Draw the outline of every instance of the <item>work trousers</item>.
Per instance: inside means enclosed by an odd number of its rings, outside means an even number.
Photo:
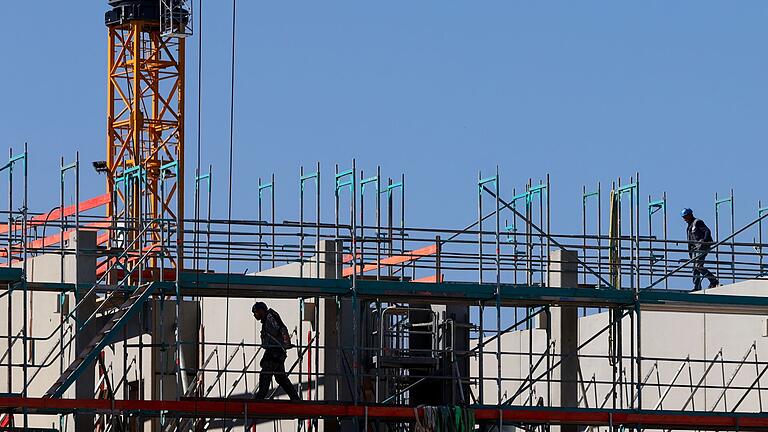
[[[718,283],[718,280],[714,274],[704,267],[705,261],[707,254],[705,253],[698,253],[694,252],[692,264],[693,266],[693,282],[694,286],[693,290],[701,290],[702,282],[703,277],[709,280],[711,286]]]
[[[261,370],[259,377],[258,391],[254,396],[255,399],[260,400],[265,399],[270,388],[273,376],[277,383],[285,392],[291,400],[300,400],[300,397],[293,386],[285,370],[285,363],[286,355],[281,349],[273,348],[268,348],[260,362]]]

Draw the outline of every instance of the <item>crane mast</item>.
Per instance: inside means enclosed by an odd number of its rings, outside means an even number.
[[[173,0],[108,0],[110,8],[104,16],[109,38],[108,69],[107,150],[106,162],[107,192],[113,196],[107,213],[118,227],[125,228],[110,240],[110,245],[125,248],[137,258],[147,251],[174,248],[182,252],[184,204],[185,37],[192,34],[191,1]],[[167,264],[179,272],[183,264],[183,255],[178,255]],[[159,258],[153,258],[142,267],[150,271],[157,271]]]

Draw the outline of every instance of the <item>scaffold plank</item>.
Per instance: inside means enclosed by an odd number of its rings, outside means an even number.
[[[356,405],[333,402],[255,401],[239,399],[187,399],[178,401],[164,400],[120,400],[31,398],[5,397],[0,399],[0,409],[19,413],[24,409],[36,414],[63,414],[79,412],[117,413],[139,413],[143,416],[192,417],[288,419],[321,418],[361,418],[366,417],[370,420],[393,421],[408,421],[414,419],[415,412],[423,416],[423,409],[419,407],[396,405]],[[497,423],[500,417],[504,424],[561,424],[603,426],[610,424],[648,428],[667,428],[693,430],[726,430],[755,431],[768,429],[768,416],[761,413],[725,413],[641,410],[637,411],[625,410],[531,407],[515,407],[473,406],[476,421],[483,423]]]
[[[239,274],[185,273],[182,277],[182,290],[196,296],[267,297],[292,297],[298,295],[336,296],[351,293],[352,281],[348,279],[324,279],[243,275]],[[768,297],[694,293],[687,291],[663,290],[640,290],[637,294],[637,300],[645,310],[704,313],[768,314]],[[403,299],[449,302],[474,302],[494,299],[496,285],[465,282],[420,283],[413,281],[392,281],[358,280],[356,284],[357,293],[360,297]],[[522,285],[501,284],[501,298],[503,306],[526,305],[566,305],[596,307],[625,307],[635,304],[636,291],[604,288],[560,288]]]
[[[181,278],[181,288],[183,295],[201,297],[262,298],[295,298],[307,296],[331,297],[351,295],[352,291],[352,281],[348,279],[326,279],[264,276],[194,272],[183,272]],[[357,295],[363,298],[382,298],[444,303],[472,303],[494,300],[496,285],[458,282],[425,283],[413,281],[392,281],[358,280],[356,284]],[[669,290],[642,290],[637,293],[637,301],[644,310],[667,312],[710,313],[749,315],[768,315],[768,296],[706,294]],[[501,306],[538,305],[596,307],[629,307],[635,304],[636,291],[599,288],[562,288],[501,284]],[[59,292],[73,289],[72,284],[32,282],[28,284],[30,290]],[[160,282],[157,288],[163,291],[175,291],[174,282]],[[104,286],[103,292],[109,291],[110,287]]]
[[[406,254],[389,257],[382,259],[377,262],[358,266],[358,273],[364,273],[388,266],[393,266],[417,260],[437,253],[437,245],[431,245],[426,247],[405,253]],[[343,277],[349,277],[356,271],[354,266],[343,268]]]

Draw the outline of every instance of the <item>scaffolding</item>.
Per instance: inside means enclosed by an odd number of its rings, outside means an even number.
[[[284,186],[288,197],[299,195],[298,219],[276,220],[276,175],[256,180],[258,210],[257,219],[216,219],[211,216],[210,174],[196,173],[193,219],[148,218],[99,211],[115,202],[114,193],[80,201],[80,162],[62,163],[59,177],[60,203],[48,211],[32,212],[27,206],[27,148],[0,168],[7,177],[8,205],[3,210],[0,246],[0,303],[7,315],[2,331],[0,421],[26,428],[38,416],[57,414],[60,431],[73,419],[84,417],[97,430],[127,430],[144,422],[163,430],[224,429],[256,419],[294,419],[297,430],[315,431],[329,425],[407,430],[433,406],[453,406],[472,411],[476,421],[489,426],[592,428],[764,430],[765,342],[756,340],[742,346],[705,336],[703,350],[682,350],[672,354],[647,341],[649,326],[671,313],[713,332],[720,325],[764,325],[768,298],[758,293],[690,292],[688,288],[692,261],[684,239],[667,238],[667,197],[641,205],[637,172],[627,182],[613,181],[607,228],[599,183],[596,192],[581,191],[582,233],[576,234],[554,232],[549,209],[553,191],[549,175],[506,198],[500,171],[476,181],[477,216],[463,229],[406,226],[404,175],[384,177],[379,166],[370,177],[352,160],[350,169],[335,167],[332,175],[323,175],[319,162],[308,172],[300,168],[298,182]],[[228,323],[231,318],[209,301],[254,298],[293,301],[295,347],[286,369],[305,400],[293,402],[247,401],[256,381],[263,342],[216,332],[211,316]],[[721,263],[735,283],[760,283],[764,272],[762,224],[767,214],[758,202],[758,217],[714,241],[713,252],[723,247],[730,260]],[[134,182],[143,182],[142,168],[125,168],[117,184],[129,202]],[[34,307],[47,296],[56,299],[55,325],[43,326]],[[322,221],[323,181],[332,179],[333,222]],[[158,201],[177,193],[164,188],[163,176],[175,177],[172,165],[158,178]],[[581,334],[569,342],[565,323],[579,327]],[[92,274],[80,271],[83,262],[92,264]],[[641,208],[647,209],[647,222],[640,219]],[[591,199],[597,210],[587,212]]]

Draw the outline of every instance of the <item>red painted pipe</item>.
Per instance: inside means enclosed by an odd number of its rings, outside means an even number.
[[[78,410],[105,412],[140,412],[146,416],[158,416],[162,410],[169,416],[236,418],[244,417],[246,413],[251,418],[284,418],[288,419],[309,418],[360,417],[366,416],[366,406],[335,403],[269,401],[192,399],[178,401],[132,400],[62,399],[1,397],[0,408],[18,413],[24,408],[41,413],[66,413]],[[634,412],[623,410],[567,409],[515,407],[503,408],[475,408],[475,419],[480,422],[497,422],[500,414],[505,423],[537,423],[605,426],[611,423],[615,425],[635,425],[647,428],[669,429],[764,431],[768,430],[768,414],[751,414],[651,411]],[[401,406],[370,405],[367,409],[368,418],[388,421],[413,419],[415,407]],[[424,413],[419,408],[419,416]]]

